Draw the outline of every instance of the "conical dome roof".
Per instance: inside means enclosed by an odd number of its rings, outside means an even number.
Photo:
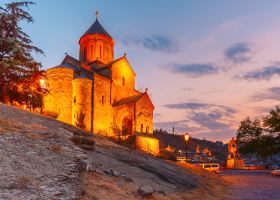
[[[98,34],[105,35],[111,38],[112,38],[100,23],[96,17],[96,20],[91,26],[84,34],[83,36],[93,34]]]

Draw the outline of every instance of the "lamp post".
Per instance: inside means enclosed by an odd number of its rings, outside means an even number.
[[[187,132],[184,136],[184,138],[186,142],[186,161],[187,163],[188,153],[188,142],[190,138],[189,134]]]

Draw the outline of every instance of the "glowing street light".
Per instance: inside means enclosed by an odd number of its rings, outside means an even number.
[[[186,142],[186,161],[187,163],[188,153],[188,142],[190,138],[190,137],[188,133],[185,133],[184,138]]]
[[[189,140],[190,137],[187,132],[184,136],[184,138],[186,142],[186,144]]]

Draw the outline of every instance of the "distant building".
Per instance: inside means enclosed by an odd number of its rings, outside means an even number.
[[[79,59],[66,55],[61,64],[47,70],[47,88],[51,91],[48,95],[44,97],[44,114],[55,115],[60,121],[80,127],[88,131],[109,136],[113,135],[115,131],[119,130],[125,135],[132,135],[138,132],[153,133],[153,116],[154,106],[148,94],[147,89],[143,93],[135,89],[135,80],[136,74],[125,56],[115,59],[114,56],[114,40],[107,32],[96,17],[96,21],[92,25],[82,36],[79,41],[80,48],[79,53]]]

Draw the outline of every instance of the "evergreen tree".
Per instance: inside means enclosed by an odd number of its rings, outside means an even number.
[[[25,94],[28,93],[33,97],[41,91],[32,90],[27,86],[29,86],[28,81],[32,80],[34,76],[40,74],[40,70],[41,64],[34,59],[32,55],[33,52],[43,54],[42,50],[32,45],[32,42],[29,36],[24,32],[20,26],[20,22],[25,21],[30,24],[34,20],[26,10],[29,5],[33,5],[35,3],[31,2],[24,1],[22,2],[15,2],[7,4],[3,7],[0,6],[0,99],[5,103],[9,103],[11,96],[14,98],[21,95],[20,91],[18,89],[18,83],[24,84],[26,80]]]

